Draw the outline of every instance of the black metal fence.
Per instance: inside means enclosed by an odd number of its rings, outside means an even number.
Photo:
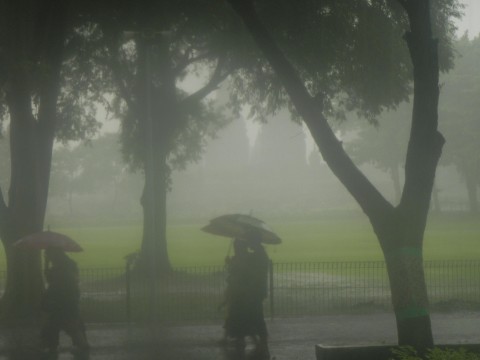
[[[156,281],[129,276],[124,269],[90,269],[81,271],[82,311],[87,322],[104,322],[149,321],[152,317],[162,321],[195,321],[216,320],[224,317],[221,307],[225,282],[225,273],[222,265],[212,267],[198,267],[180,268]],[[269,297],[265,302],[265,311],[268,316],[302,316],[332,313],[348,313],[390,309],[390,292],[384,261],[372,262],[279,263],[271,265],[269,280]],[[480,260],[466,260],[462,261],[425,261],[425,271],[431,306],[436,309],[480,308]],[[5,274],[0,272],[0,294],[3,290]]]

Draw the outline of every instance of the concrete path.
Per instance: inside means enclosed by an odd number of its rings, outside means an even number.
[[[148,360],[153,359],[176,360],[236,360],[234,355],[225,351],[225,347],[219,345],[219,341],[222,336],[221,324],[200,324],[196,325],[162,325],[157,328],[149,327],[137,327],[129,329],[125,326],[108,326],[92,325],[88,327],[88,336],[92,347],[91,360]],[[309,318],[276,319],[267,323],[270,334],[270,351],[277,360],[315,360],[314,346],[318,343],[335,345],[396,344],[396,329],[393,315],[384,313],[358,315],[333,315]],[[432,314],[432,323],[436,343],[480,343],[480,312],[456,312],[456,313]],[[69,339],[62,337],[61,341],[64,346],[58,360],[74,359],[69,352]],[[3,351],[3,359],[8,359]]]

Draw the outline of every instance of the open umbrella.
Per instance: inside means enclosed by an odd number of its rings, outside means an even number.
[[[256,235],[259,237],[261,242],[267,244],[277,244],[281,243],[280,237],[274,233],[272,229],[263,221],[251,216],[242,214],[226,214],[212,219],[209,224],[202,228],[203,231],[216,235],[241,239],[246,237],[250,232],[255,231]]]
[[[43,231],[31,234],[30,234],[16,241],[13,246],[24,249],[38,249],[38,250],[50,248],[52,247],[59,248],[67,252],[79,252],[83,251],[82,247],[71,238],[68,236],[60,233],[49,231]]]

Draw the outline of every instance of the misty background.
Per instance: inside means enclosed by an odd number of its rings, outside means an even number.
[[[294,121],[288,110],[282,110],[262,124],[248,118],[248,109],[244,109],[238,116],[226,110],[227,124],[204,143],[204,148],[197,161],[172,169],[168,205],[169,220],[193,220],[209,218],[225,213],[249,213],[262,217],[315,217],[326,211],[358,211],[359,207],[324,163],[313,142],[303,127]],[[101,134],[85,143],[57,144],[54,150],[50,191],[46,223],[55,226],[75,222],[81,223],[141,221],[142,213],[140,198],[143,185],[142,174],[131,171],[122,159],[118,131],[118,120],[109,118],[100,108],[98,114],[99,122],[104,118]],[[396,112],[381,114],[378,118],[379,126],[375,127],[349,113],[345,122],[334,125],[348,152],[366,175],[388,199],[396,203],[403,180],[403,167],[411,108],[411,104],[405,102]],[[473,209],[465,175],[452,160],[458,147],[450,130],[448,94],[457,91],[453,80],[457,67],[448,74],[444,75],[442,81],[450,80],[442,89],[439,112],[440,129],[448,139],[437,174],[431,210],[438,212],[468,212]],[[474,39],[480,31],[480,1],[465,0],[465,17],[458,24],[458,37],[468,31],[467,39]],[[8,145],[5,138],[0,143],[0,182],[2,186],[8,186]],[[225,106],[227,90],[225,86],[210,97],[215,106]],[[202,78],[189,78],[185,83],[185,87],[196,87]]]
[[[168,197],[168,212],[170,220],[202,220],[226,213],[249,213],[262,217],[313,218],[326,211],[358,211],[359,207],[325,164],[302,126],[293,121],[288,111],[284,110],[259,125],[241,116],[235,117],[211,139],[207,143],[199,161],[188,164],[185,168],[173,169]],[[142,217],[140,199],[143,183],[141,174],[131,172],[122,160],[118,134],[109,132],[84,144],[57,146],[54,153],[47,222],[54,226],[72,222],[125,221],[140,222]],[[378,119],[381,125],[377,128],[353,116],[337,128],[337,133],[343,139],[344,145],[364,172],[387,198],[395,203],[399,196],[397,187],[402,185],[405,154],[411,104],[406,103],[393,113],[383,115]],[[446,164],[438,168],[432,211],[455,212],[469,212],[469,205],[465,181],[453,164]],[[397,169],[400,183],[396,185],[392,175],[392,170],[375,161],[372,155],[379,152],[376,148],[362,150],[367,153],[363,156],[358,146],[364,143],[361,136],[373,136],[368,145],[377,145],[381,150],[381,154],[388,158],[398,158]],[[391,134],[398,138],[394,142]]]

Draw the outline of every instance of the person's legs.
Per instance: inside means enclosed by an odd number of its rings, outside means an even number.
[[[86,335],[86,331],[84,323],[80,317],[74,317],[65,322],[64,327],[65,332],[72,338],[72,342],[76,349],[75,354],[75,358],[79,360],[89,359],[89,355],[90,347]]]
[[[256,344],[255,352],[256,354],[256,358],[261,359],[270,359],[270,354],[268,344],[268,333],[265,320],[264,321],[263,308],[260,303],[260,307],[257,307],[255,312],[255,329],[258,336],[258,340]]]
[[[234,341],[235,341],[235,353],[236,359],[244,359],[245,355],[246,346],[246,342],[245,337],[236,337]]]
[[[61,326],[59,320],[53,317],[49,316],[46,320],[44,325],[41,331],[41,335],[42,358],[47,359],[56,359],[58,355],[57,354],[57,350],[59,343],[59,335]]]
[[[270,355],[268,343],[268,337],[266,333],[265,334],[259,335],[259,339],[255,350],[255,353],[257,353],[257,358],[262,360],[266,359],[270,359]]]

